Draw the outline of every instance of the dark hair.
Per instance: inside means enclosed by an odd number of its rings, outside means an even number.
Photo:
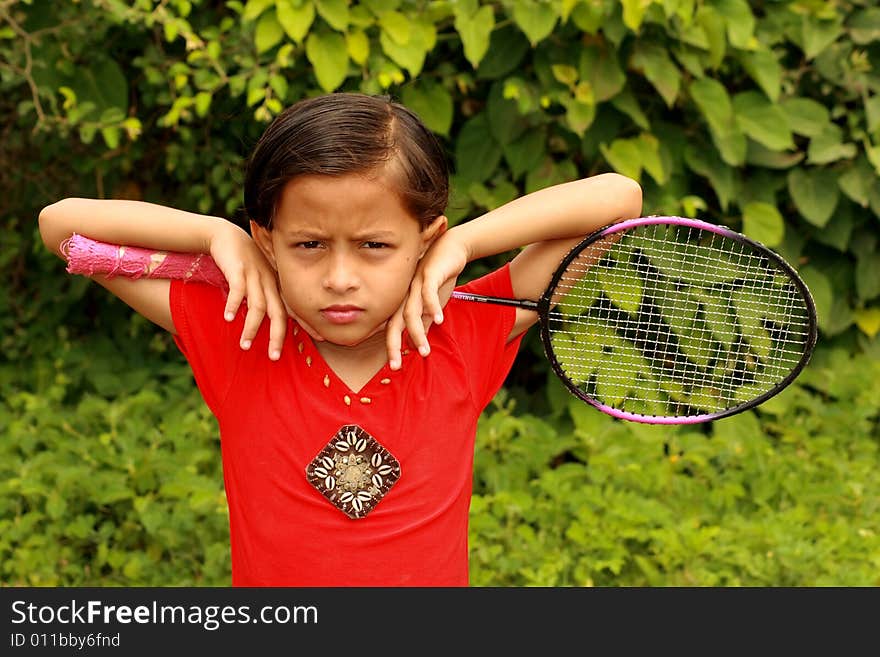
[[[301,174],[340,175],[350,173],[369,173],[393,162],[392,179],[405,206],[415,217],[423,228],[446,209],[449,191],[449,171],[444,151],[438,140],[412,111],[384,96],[339,92],[301,100],[280,113],[262,134],[248,162],[245,180],[244,203],[249,218],[262,227],[271,229],[279,197],[287,182]]]

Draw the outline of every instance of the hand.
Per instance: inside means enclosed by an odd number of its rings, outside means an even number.
[[[228,223],[213,233],[209,245],[210,255],[227,280],[229,288],[224,314],[227,321],[233,320],[243,299],[247,297],[247,313],[240,343],[242,349],[249,349],[266,313],[270,318],[269,358],[277,361],[280,357],[287,326],[287,312],[280,294],[275,271],[248,234],[238,226]]]
[[[432,323],[443,323],[443,309],[451,296],[458,277],[470,259],[466,245],[458,239],[453,228],[435,240],[419,262],[407,295],[400,307],[388,322],[386,333],[386,344],[391,370],[397,370],[401,365],[400,347],[402,330],[406,328],[413,343],[423,357],[430,353],[427,333]]]

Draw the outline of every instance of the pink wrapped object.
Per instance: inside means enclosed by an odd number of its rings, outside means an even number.
[[[118,275],[135,279],[143,277],[152,278],[179,279],[187,282],[194,281],[207,283],[228,290],[228,282],[209,254],[154,251],[138,247],[117,245],[99,241],[74,233],[71,237],[63,242],[59,247],[68,260],[67,273],[87,275],[103,274],[110,278]]]

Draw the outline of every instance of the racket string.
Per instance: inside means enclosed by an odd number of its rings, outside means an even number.
[[[567,379],[598,402],[638,413],[651,408],[658,414],[676,414],[692,404],[707,412],[716,412],[740,403],[746,393],[750,398],[779,384],[799,362],[811,329],[801,292],[780,267],[746,243],[700,229],[657,225],[640,228],[585,250],[560,277],[552,298],[557,304],[547,317],[554,356]]]

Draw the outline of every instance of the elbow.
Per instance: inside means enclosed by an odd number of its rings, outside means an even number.
[[[38,225],[41,238],[45,246],[54,253],[60,257],[64,257],[60,250],[60,244],[68,235],[62,235],[63,229],[60,225],[60,217],[63,216],[64,208],[67,204],[68,198],[48,205],[41,210],[38,216]]]

